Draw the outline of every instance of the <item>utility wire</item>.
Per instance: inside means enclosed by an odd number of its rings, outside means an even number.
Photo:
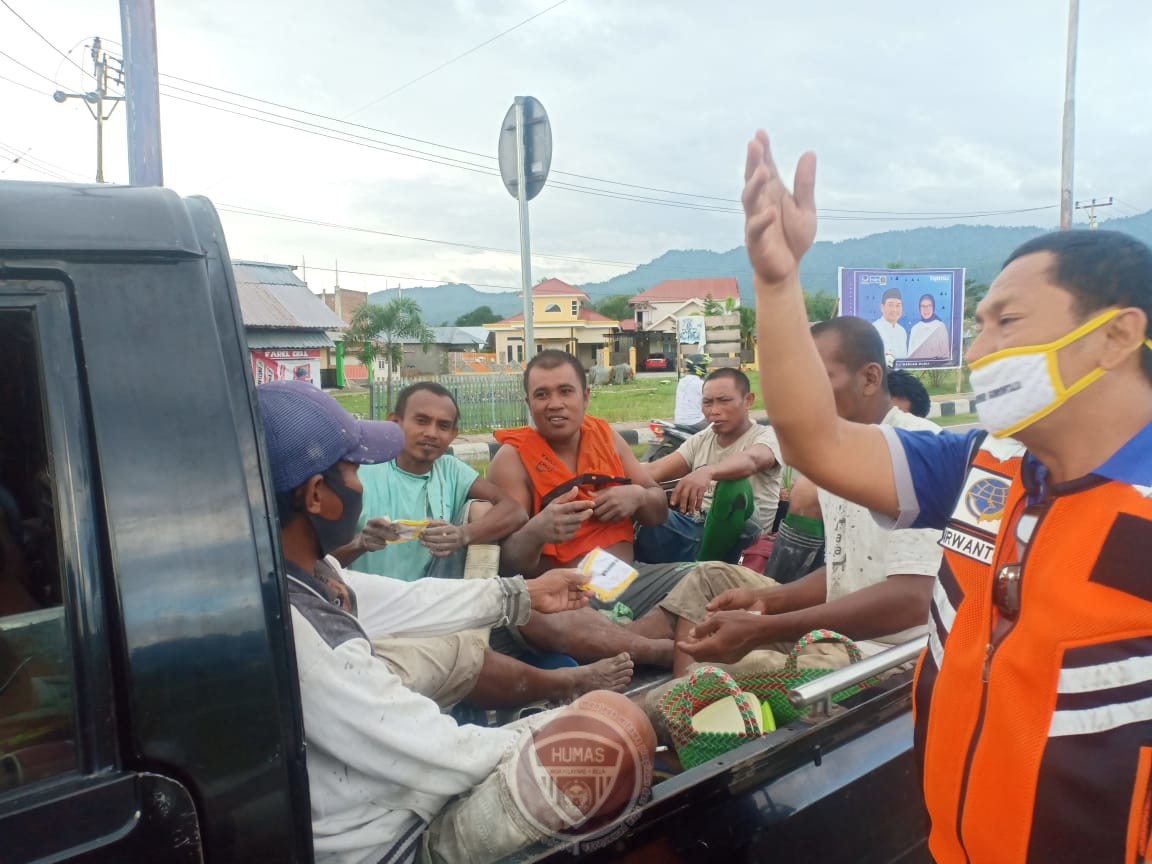
[[[346,116],[353,116],[377,104],[462,59],[470,55],[564,4],[568,0],[559,1],[475,46],[428,71],[402,84],[350,113]]]
[[[472,282],[462,283],[458,280],[433,279],[429,277],[400,274],[388,274],[373,272],[350,270],[344,267],[336,268],[322,267],[309,263],[306,269],[327,272],[334,272],[342,275],[352,275],[410,280],[414,281],[439,283],[444,285],[457,284],[466,284],[473,287],[481,287],[512,291],[519,291],[521,286],[500,285]]]
[[[23,88],[40,95],[50,95],[39,89],[3,75],[0,75],[0,79],[9,83]]]
[[[320,123],[312,123],[170,84],[164,84],[166,88],[203,99],[210,99],[233,107],[353,139],[360,139],[417,158],[440,160],[439,164],[458,164],[474,171],[496,175],[497,171],[487,166],[374,139],[330,127]],[[346,120],[173,75],[164,74],[163,77],[307,116],[478,158],[493,161],[495,156]],[[846,216],[867,217],[890,217],[895,221],[913,221],[924,219],[974,218],[1036,211],[1049,208],[1017,208],[962,211],[877,210],[840,208],[818,208],[823,218],[842,220]],[[639,196],[554,180],[549,186],[604,197],[613,197],[646,203],[737,214],[743,212],[736,206],[723,207]],[[571,177],[602,184],[735,205],[740,204],[737,199],[626,182],[574,172],[554,170],[551,175]],[[216,105],[184,98],[189,103],[217,110],[225,110]],[[225,112],[279,125],[263,118],[233,111]],[[847,221],[887,221],[882,219],[861,218]],[[170,98],[181,98],[169,93]]]
[[[55,80],[41,73],[0,49],[0,55],[6,58],[29,72],[46,81],[55,87],[56,83]]]
[[[27,151],[22,152],[8,146],[0,144],[0,159],[9,163],[5,170],[9,167],[17,165],[57,180],[68,181],[67,177],[36,159],[30,156]]]
[[[520,256],[519,250],[515,250],[405,234],[360,226],[349,225],[287,214],[279,213],[225,203],[217,203],[216,207],[220,211],[263,218],[388,237],[487,252]],[[541,253],[533,251],[532,257],[558,260],[573,263],[591,264],[603,266],[636,268],[643,265],[636,262],[617,261]],[[696,273],[697,271],[660,265],[650,265],[658,269],[684,273]]]
[[[435,164],[490,176],[500,176],[496,168],[396,144],[379,141],[366,136],[334,129],[321,124],[289,117],[165,83],[166,91],[174,90],[221,102],[231,108],[165,92],[165,97],[276,126]],[[888,211],[892,215],[865,216],[869,212],[882,213],[886,211],[860,211],[862,215],[841,215],[844,211],[821,211],[822,219],[834,221],[918,221],[996,216],[1050,209],[1046,207],[979,211],[918,213],[907,211]],[[742,208],[672,200],[595,188],[563,181],[553,181],[549,187],[579,194],[696,211],[742,215]]]
[[[79,65],[47,38],[21,15],[5,0],[0,0],[0,3],[48,46],[65,60],[86,75],[92,78],[92,74]]]

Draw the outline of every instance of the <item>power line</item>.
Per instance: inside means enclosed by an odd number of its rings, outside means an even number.
[[[280,127],[439,165],[491,176],[500,176],[497,169],[464,160],[373,139],[366,136],[334,129],[323,125],[282,115],[166,84],[165,88],[217,101],[234,107],[228,108],[167,92],[163,94],[168,98]],[[553,180],[552,188],[585,195],[681,209],[741,215],[743,211],[738,207],[724,207],[617,192]],[[822,218],[832,221],[916,221],[996,216],[1049,209],[1041,207],[947,213],[913,213],[883,216],[853,216],[821,211]]]
[[[164,84],[168,89],[229,105],[242,111],[230,111],[213,104],[166,94],[170,98],[275,125],[285,125],[246,112],[254,112],[300,125],[283,127],[307,131],[303,126],[331,133],[348,142],[367,141],[388,152],[495,176],[498,172],[492,167],[375,139],[273,112],[170,84]],[[842,221],[910,221],[973,218],[1041,211],[1047,207],[1032,208],[1008,208],[966,211],[875,210],[842,208],[819,208],[822,219]],[[349,121],[177,76],[164,74],[164,77],[300,114],[487,160],[496,160],[492,155]],[[726,207],[654,198],[558,181],[552,181],[550,187],[601,197],[610,197],[642,203],[740,215],[743,211],[737,206]],[[737,199],[619,181],[581,173],[557,170],[550,172],[555,176],[567,176],[603,184],[736,205]]]
[[[41,73],[12,56],[1,50],[0,55],[6,58],[29,72],[46,81],[51,85],[56,86],[55,80]]]
[[[30,30],[48,46],[65,60],[85,74],[91,76],[85,69],[74,61],[66,54],[47,38],[21,15],[5,0],[0,0],[0,3],[5,7]]]
[[[351,112],[348,116],[353,116],[367,109],[392,96],[481,49],[508,34],[524,26],[567,2],[567,0],[560,0],[552,5],[488,39],[432,69],[410,80],[359,108]]]
[[[362,271],[349,270],[343,267],[335,268],[319,267],[311,263],[307,265],[309,270],[317,270],[325,272],[335,272],[341,275],[353,275],[410,280],[412,281],[433,282],[445,285],[456,284],[466,284],[472,287],[482,287],[503,290],[516,291],[520,290],[517,286],[488,284],[472,282],[462,283],[457,280],[436,279],[428,277],[399,274],[390,274]]]
[[[287,214],[278,213],[224,203],[216,203],[217,210],[243,215],[375,235],[480,251],[519,256],[520,252],[516,250],[398,233],[360,226],[349,225]],[[634,268],[647,265],[631,262],[607,260],[533,252],[533,257],[552,259],[573,263],[591,264],[605,266]],[[696,273],[697,271],[660,265],[648,265],[661,270],[685,273]]]
[[[6,76],[0,75],[0,79],[40,95],[50,95],[41,90],[13,79]]]
[[[21,151],[8,145],[0,143],[0,151],[4,151],[2,158],[12,165],[18,165],[57,180],[68,182],[69,178],[60,173],[66,169],[56,170],[59,166],[53,166],[49,163],[29,155],[31,148],[25,151]]]

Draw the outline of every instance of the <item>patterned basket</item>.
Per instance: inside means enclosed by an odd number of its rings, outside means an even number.
[[[834,631],[823,629],[811,631],[797,641],[790,651],[783,667],[777,670],[760,674],[740,674],[736,680],[741,689],[755,694],[761,701],[769,703],[778,726],[787,725],[802,715],[805,709],[796,709],[787,698],[788,691],[824,676],[835,670],[824,668],[798,668],[797,663],[800,652],[815,643],[824,641],[844,644],[852,663],[858,662],[863,656],[853,640]],[[873,678],[833,694],[833,701],[838,702],[875,682]]]
[[[745,733],[699,733],[692,726],[691,719],[694,714],[718,700],[745,692],[754,694],[761,702],[769,705],[778,728],[791,723],[804,712],[788,702],[787,691],[836,671],[822,668],[797,668],[799,653],[816,642],[829,641],[845,645],[852,662],[857,662],[863,657],[852,639],[830,630],[813,630],[797,641],[790,651],[783,668],[760,674],[742,674],[734,678],[726,672],[713,666],[700,666],[686,680],[675,685],[664,695],[659,706],[684,768],[694,767],[759,736],[758,727],[746,705],[739,705],[745,724]],[[872,684],[873,678],[835,693],[832,701],[839,701]]]
[[[694,767],[761,735],[760,722],[748,705],[740,699],[736,700],[744,726],[744,733],[699,732],[692,726],[692,717],[705,707],[729,696],[741,696],[741,689],[727,672],[713,666],[701,666],[692,671],[688,679],[671,688],[662,699],[659,707],[675,745],[682,765],[686,768]]]

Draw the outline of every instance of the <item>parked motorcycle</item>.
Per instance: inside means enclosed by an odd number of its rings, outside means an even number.
[[[707,422],[697,425],[683,425],[664,420],[654,419],[648,424],[655,437],[641,461],[646,462],[655,461],[675,451],[690,437],[708,426]]]

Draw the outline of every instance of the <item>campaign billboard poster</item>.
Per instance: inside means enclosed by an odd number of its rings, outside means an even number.
[[[886,357],[893,368],[911,369],[958,368],[962,362],[965,269],[961,268],[939,269],[882,269],[841,267],[839,271],[839,314],[860,317],[872,323],[884,342]]]
[[[306,349],[250,349],[253,377],[257,385],[278,380],[295,380],[304,381],[320,387],[320,350]]]

